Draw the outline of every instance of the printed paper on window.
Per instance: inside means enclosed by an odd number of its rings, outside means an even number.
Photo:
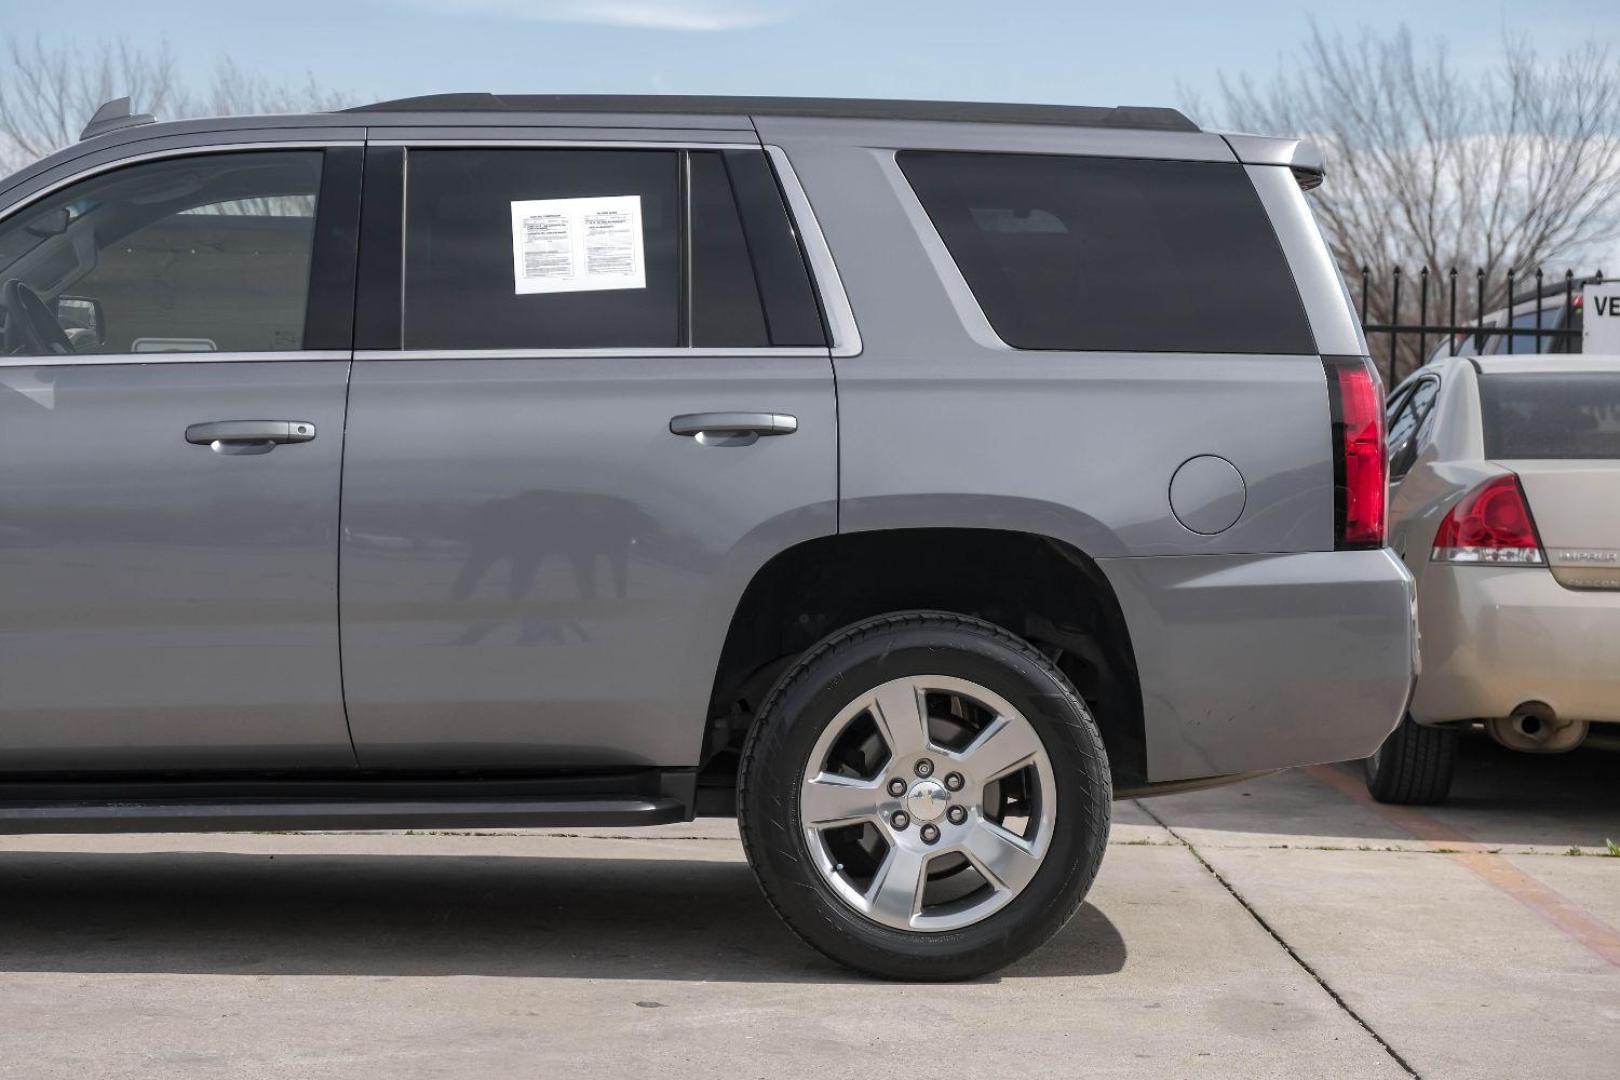
[[[518,201],[511,202],[515,287],[517,295],[619,289],[645,289],[645,256],[640,195],[591,197]]]

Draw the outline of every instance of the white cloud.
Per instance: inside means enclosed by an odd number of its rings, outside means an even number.
[[[581,23],[629,28],[705,32],[747,29],[784,21],[792,13],[787,5],[776,0],[404,0],[409,6],[442,13],[487,15],[532,21]]]

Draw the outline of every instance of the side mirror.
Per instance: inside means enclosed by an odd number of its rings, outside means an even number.
[[[42,212],[24,226],[25,230],[36,237],[47,238],[65,234],[71,222],[70,210],[66,207],[60,207],[55,209]]]
[[[55,309],[56,317],[74,345],[76,351],[84,351],[88,348],[98,347],[105,343],[105,317],[102,302],[94,298],[64,295],[57,299]]]
[[[1410,471],[1417,457],[1417,434],[1415,430],[1388,448],[1389,478],[1392,483],[1400,480]]]

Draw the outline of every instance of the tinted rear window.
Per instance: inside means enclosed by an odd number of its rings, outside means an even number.
[[[412,149],[408,159],[404,345],[408,349],[466,349],[620,347],[673,347],[680,344],[679,157],[673,150],[505,149]],[[523,201],[609,196],[638,197],[643,243],[644,285],[593,290],[525,294],[514,291],[513,204]]]
[[[724,161],[718,152],[691,153],[689,161],[691,250],[689,256],[692,338],[696,345],[720,347],[744,347],[769,343],[764,310],[756,287],[753,265]]]
[[[762,151],[501,148],[412,150],[407,161],[404,348],[411,349],[739,348],[824,345],[826,340],[809,273],[771,169]],[[574,215],[591,213],[588,225]]]
[[[1021,349],[1251,353],[1312,353],[1314,344],[1289,267],[1256,192],[1240,165],[1233,164],[1058,156],[904,151],[898,162],[1001,340]]]
[[[1528,374],[1483,374],[1479,380],[1486,457],[1493,459],[1620,459],[1620,373]]]
[[[1538,312],[1533,309],[1514,316],[1511,322],[1512,329],[1528,332],[1522,334],[1498,335],[1489,342],[1486,352],[1493,354],[1534,354],[1554,351],[1555,346],[1564,339],[1556,337],[1536,337]],[[1540,311],[1540,330],[1557,330],[1562,324],[1564,312],[1561,306],[1543,307]]]

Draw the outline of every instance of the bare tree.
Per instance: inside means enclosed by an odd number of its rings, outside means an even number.
[[[1385,38],[1367,30],[1353,38],[1326,35],[1314,26],[1298,65],[1261,85],[1245,76],[1220,80],[1222,123],[1246,130],[1311,137],[1327,158],[1328,182],[1316,196],[1315,210],[1342,270],[1357,288],[1364,265],[1383,283],[1398,265],[1411,274],[1424,265],[1443,277],[1454,266],[1472,283],[1476,268],[1487,274],[1486,311],[1503,305],[1509,268],[1523,278],[1542,266],[1563,266],[1613,250],[1620,227],[1620,64],[1606,46],[1584,45],[1548,64],[1524,43],[1505,39],[1499,58],[1483,71],[1459,72],[1441,42],[1419,47],[1405,27]],[[1392,322],[1387,289],[1369,303],[1369,318]]]
[[[280,83],[242,69],[232,58],[224,57],[216,64],[206,96],[190,103],[191,114],[214,116],[331,111],[343,108],[353,103],[349,94],[322,87],[308,71],[300,83]]]
[[[42,157],[73,141],[98,106],[113,97],[130,95],[140,109],[174,113],[181,97],[173,56],[166,45],[151,53],[124,44],[106,45],[91,51],[69,47],[49,48],[38,38],[30,43],[12,39],[7,43],[0,73],[0,156],[0,167],[8,171],[24,162]]]
[[[10,39],[0,55],[0,175],[73,142],[100,104],[115,97],[130,96],[137,112],[151,112],[167,118],[212,115],[330,110],[347,103],[346,95],[319,87],[311,74],[298,84],[278,83],[246,71],[229,58],[219,60],[205,89],[198,93],[188,86],[167,43],[147,51],[122,42],[52,46],[39,37],[29,41]]]

